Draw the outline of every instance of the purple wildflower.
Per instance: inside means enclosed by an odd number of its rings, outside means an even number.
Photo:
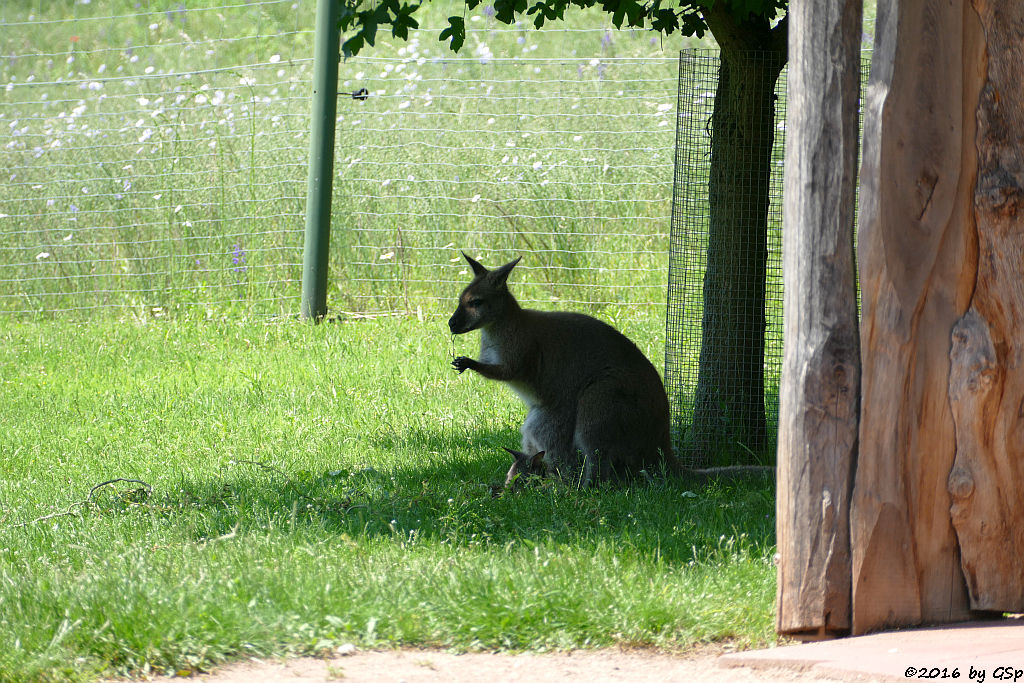
[[[238,244],[234,245],[232,260],[234,266],[233,270],[238,273],[242,273],[246,272],[246,251]]]

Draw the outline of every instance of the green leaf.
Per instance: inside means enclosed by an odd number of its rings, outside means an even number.
[[[652,29],[666,35],[673,33],[679,26],[678,18],[672,10],[666,9],[658,9],[652,20]]]
[[[439,37],[440,42],[450,38],[450,49],[455,52],[459,51],[463,45],[465,40],[465,20],[460,16],[450,16],[448,19],[449,23],[449,27],[443,30]]]
[[[377,7],[375,11],[367,11],[359,13],[358,21],[361,25],[356,34],[361,36],[363,41],[370,46],[374,45],[378,24],[378,14],[381,8]]]
[[[342,43],[342,49],[343,55],[346,59],[356,55],[363,46],[364,40],[361,33],[357,33]]]
[[[415,5],[403,4],[395,16],[392,22],[392,35],[403,40],[408,40],[408,29],[415,29],[419,27],[418,23],[411,15],[418,9],[420,5]]]
[[[510,24],[514,23],[517,9],[515,0],[495,0],[494,4],[495,14],[495,19],[504,24]]]

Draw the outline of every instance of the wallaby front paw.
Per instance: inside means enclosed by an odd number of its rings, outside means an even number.
[[[468,357],[464,356],[460,356],[452,360],[451,364],[458,372],[460,374],[470,367],[472,360]]]

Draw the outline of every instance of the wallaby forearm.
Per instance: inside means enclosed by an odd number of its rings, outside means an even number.
[[[477,360],[462,356],[452,360],[452,365],[460,374],[467,369],[473,370],[487,379],[502,381],[507,381],[513,378],[513,371],[508,367],[503,365],[482,363]]]
[[[511,373],[507,367],[501,365],[487,364],[476,362],[470,367],[479,374],[488,379],[502,381],[506,381],[511,379]]]

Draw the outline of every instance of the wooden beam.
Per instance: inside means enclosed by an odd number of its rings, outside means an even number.
[[[951,514],[961,549],[961,564],[967,583],[972,610],[1024,612],[1024,379],[1024,148],[1024,92],[1020,86],[1024,72],[1024,3],[1005,0],[973,0],[986,37],[986,73],[977,110],[978,173],[974,201],[979,251],[976,285],[969,309],[953,330],[949,394],[956,425],[956,456],[947,484],[952,498]]]
[[[957,621],[969,618],[966,588],[950,514],[951,497],[946,488],[956,444],[949,392],[951,339],[955,325],[967,312],[975,284],[978,258],[972,206],[977,162],[975,113],[983,75],[984,36],[970,0],[880,0],[872,69],[867,91],[859,227],[860,282],[862,289],[862,365],[860,442],[851,513],[853,633],[914,624]]]
[[[851,629],[849,510],[856,450],[860,369],[853,250],[860,70],[861,0],[809,0],[790,4],[788,100],[783,223],[784,347],[779,416],[777,524],[778,558],[777,631],[788,635],[816,639],[843,634]]]

